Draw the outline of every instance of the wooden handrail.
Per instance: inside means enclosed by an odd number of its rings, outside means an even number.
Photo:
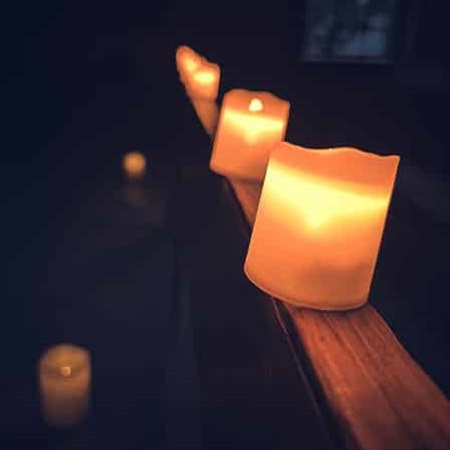
[[[268,296],[279,313],[281,324],[287,329],[292,348],[302,352],[302,360],[307,362],[332,415],[340,436],[346,448],[378,450],[395,449],[446,449],[450,447],[450,404],[444,395],[404,348],[384,320],[370,304],[355,310],[344,312],[327,312],[295,307]],[[248,226],[246,231],[248,238],[256,215],[261,189],[261,185],[235,181],[225,181],[227,189],[238,203]]]

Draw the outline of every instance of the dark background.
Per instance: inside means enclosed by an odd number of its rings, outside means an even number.
[[[445,82],[449,60],[446,44],[449,32],[445,22],[445,10],[434,2],[400,2],[397,21],[399,37],[394,41],[396,64],[380,67],[352,67],[328,66],[316,68],[300,63],[300,49],[302,41],[303,2],[217,2],[173,1],[161,2],[51,1],[35,2],[22,0],[2,2],[1,26],[2,64],[2,102],[4,109],[4,161],[16,170],[34,167],[47,171],[68,164],[72,158],[95,158],[122,152],[124,148],[140,148],[158,159],[199,158],[202,150],[189,145],[189,140],[198,128],[182,93],[174,66],[174,51],[179,44],[189,44],[222,67],[222,92],[234,87],[270,90],[291,100],[293,112],[288,138],[299,143],[315,146],[346,143],[377,151],[371,140],[376,133],[376,146],[408,156],[413,154],[424,167],[446,174],[442,166],[444,150],[445,108],[449,89]],[[366,106],[377,110],[377,115],[392,115],[379,130],[369,126],[372,112]],[[83,150],[86,144],[101,140],[104,135],[115,136],[108,145],[98,145],[95,154],[86,155]],[[409,103],[401,112],[394,110],[399,97]],[[402,128],[404,141],[397,142],[390,138]]]
[[[449,364],[448,341],[448,217],[435,212],[449,207],[444,188],[435,195],[431,185],[443,186],[448,182],[447,133],[449,37],[446,9],[435,2],[401,2],[394,63],[386,65],[303,65],[300,59],[303,16],[303,2],[253,2],[147,1],[111,2],[98,0],[48,1],[2,1],[0,18],[2,131],[1,148],[1,185],[3,236],[3,262],[9,266],[48,226],[49,217],[66,207],[75,184],[105,183],[118,173],[121,154],[134,148],[145,152],[151,163],[177,167],[189,163],[208,164],[210,147],[179,82],[174,60],[176,47],[186,43],[222,67],[221,95],[232,87],[270,91],[292,102],[287,141],[313,147],[352,145],[383,154],[396,153],[402,157],[402,165],[416,167],[426,180],[407,182],[407,174],[398,181],[405,191],[394,197],[386,235],[386,263],[379,268],[387,285],[374,284],[374,303],[408,349],[447,393]],[[16,297],[10,283],[14,276],[7,272],[3,319],[7,323],[9,314],[16,314],[20,321],[20,306],[12,306]],[[422,209],[410,194],[412,185],[426,191]],[[5,327],[4,342],[11,342],[11,328]],[[14,345],[7,345],[8,355],[14,353]]]
[[[61,163],[75,153],[82,157],[81,143],[94,140],[113,130],[117,148],[140,148],[164,158],[175,156],[198,157],[199,151],[187,148],[183,133],[192,134],[190,119],[174,67],[174,51],[179,44],[189,44],[222,67],[222,92],[238,85],[250,89],[266,89],[288,98],[305,119],[329,121],[329,108],[340,108],[342,116],[355,107],[353,97],[362,97],[375,102],[380,115],[392,113],[382,102],[406,93],[414,104],[397,117],[399,127],[418,121],[428,135],[420,137],[423,145],[435,145],[444,120],[443,112],[448,88],[444,81],[450,59],[445,45],[449,34],[445,22],[445,10],[441,7],[418,2],[400,2],[397,21],[399,36],[395,43],[396,64],[385,67],[352,67],[342,73],[336,65],[314,69],[300,62],[300,48],[302,40],[303,2],[240,2],[233,0],[225,2],[175,1],[159,2],[53,1],[35,2],[22,0],[2,2],[1,26],[3,54],[2,67],[2,102],[8,117],[4,128],[8,144],[7,161]],[[343,141],[363,144],[360,131],[369,112],[361,108],[358,112],[359,121],[347,125],[345,135],[337,136],[332,124],[320,123],[322,137],[301,123],[291,123],[292,132],[301,140],[318,145],[329,136],[337,144]],[[399,146],[389,141],[389,130],[376,130],[384,146],[404,155],[418,143]],[[438,147],[421,152],[421,162],[439,170],[441,163]],[[328,86],[333,82],[338,85],[335,93]],[[306,108],[305,101],[311,101],[316,107]],[[328,88],[334,95],[330,96],[320,88]],[[306,100],[300,96],[313,89]]]

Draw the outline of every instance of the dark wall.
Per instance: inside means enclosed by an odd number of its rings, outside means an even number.
[[[152,1],[109,2],[102,0],[60,0],[37,2],[28,0],[2,2],[1,22],[3,54],[2,69],[2,98],[8,114],[4,140],[10,163],[21,166],[28,161],[45,161],[57,164],[74,155],[86,156],[117,154],[128,148],[140,148],[160,158],[181,158],[195,155],[199,152],[197,144],[187,145],[193,133],[201,140],[201,131],[179,85],[174,65],[174,51],[179,44],[187,44],[221,64],[223,81],[221,87],[222,93],[232,87],[271,90],[300,104],[303,99],[297,97],[314,86],[307,83],[302,87],[303,74],[299,58],[303,3],[285,0],[276,2],[224,1]],[[415,63],[430,62],[434,64],[448,61],[448,53],[440,36],[447,34],[443,10],[422,1],[418,9],[419,23],[410,55]],[[402,72],[397,79],[399,84],[434,85],[437,78],[427,74]],[[367,73],[356,69],[350,77],[363,80]],[[326,78],[328,68],[324,68],[319,75]],[[337,81],[342,85],[344,79],[338,74]]]

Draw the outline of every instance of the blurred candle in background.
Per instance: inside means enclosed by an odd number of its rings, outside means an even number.
[[[214,143],[210,164],[211,170],[228,177],[257,182],[263,182],[270,154],[274,146],[284,139],[288,122],[290,103],[267,92],[254,92],[237,89],[230,91],[224,96]]]
[[[62,427],[76,424],[82,420],[88,412],[90,395],[91,377],[90,353],[85,349],[69,344],[61,344],[47,350],[42,356],[39,362],[39,385],[41,400],[41,407],[44,420],[51,426]]]
[[[176,62],[177,70],[179,74],[181,83],[185,85],[190,76],[201,66],[202,62],[202,57],[189,47],[184,45],[177,48],[176,55]]]
[[[300,306],[305,306],[323,310],[336,310],[356,308],[366,302],[368,297],[400,157],[394,155],[383,157],[352,148],[339,148],[324,150],[307,149],[283,142],[277,145],[272,153],[264,183],[244,268],[246,274],[250,280],[264,291],[282,300]]]
[[[146,157],[141,153],[137,151],[127,152],[124,156],[122,164],[126,176],[131,179],[136,180],[142,179],[146,175],[147,164]]]
[[[176,56],[176,62],[181,81],[185,87],[186,92],[206,133],[210,135],[214,134],[217,124],[218,113],[217,98],[220,80],[220,68],[217,64],[211,63],[206,59],[187,46],[182,46],[177,49]]]

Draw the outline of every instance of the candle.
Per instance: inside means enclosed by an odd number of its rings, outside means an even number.
[[[176,56],[177,67],[181,81],[185,87],[188,96],[205,131],[211,136],[214,132],[217,124],[218,112],[218,108],[216,102],[220,80],[220,67],[216,64],[211,63],[206,59],[187,46],[182,46],[177,49]]]
[[[262,182],[265,174],[270,154],[273,147],[284,139],[289,115],[290,103],[267,92],[254,92],[243,90],[231,90],[224,97],[215,138],[210,164],[211,169],[220,174],[230,177],[249,181]]]
[[[216,129],[218,117],[219,113],[217,103],[208,101],[195,97],[191,97],[191,103],[195,111],[197,116],[201,123],[204,130],[209,136],[213,135]]]
[[[209,62],[206,58],[201,56],[189,47],[182,46],[177,49],[176,56],[177,69],[179,73],[181,81],[185,87],[189,97],[196,97],[211,101],[215,101],[217,98],[220,79],[220,67],[216,64]]]
[[[141,179],[145,176],[147,163],[145,156],[141,153],[137,151],[132,151],[124,155],[122,163],[126,176],[131,179]]]
[[[180,76],[180,81],[185,85],[188,79],[202,64],[202,60],[203,58],[192,49],[187,46],[181,46],[177,48],[176,55],[176,64],[178,72]]]
[[[49,349],[44,353],[39,362],[39,384],[41,399],[41,407],[44,420],[51,426],[68,426],[73,425],[81,421],[87,413],[89,405],[91,375],[90,360],[90,355],[87,350],[68,344],[62,344]]]
[[[278,144],[272,153],[263,187],[253,230],[244,267],[246,275],[256,285],[273,296],[292,304],[326,310],[336,310],[356,308],[367,301],[400,157],[394,155],[383,157],[352,148],[340,148],[325,150],[311,150],[285,143]]]

